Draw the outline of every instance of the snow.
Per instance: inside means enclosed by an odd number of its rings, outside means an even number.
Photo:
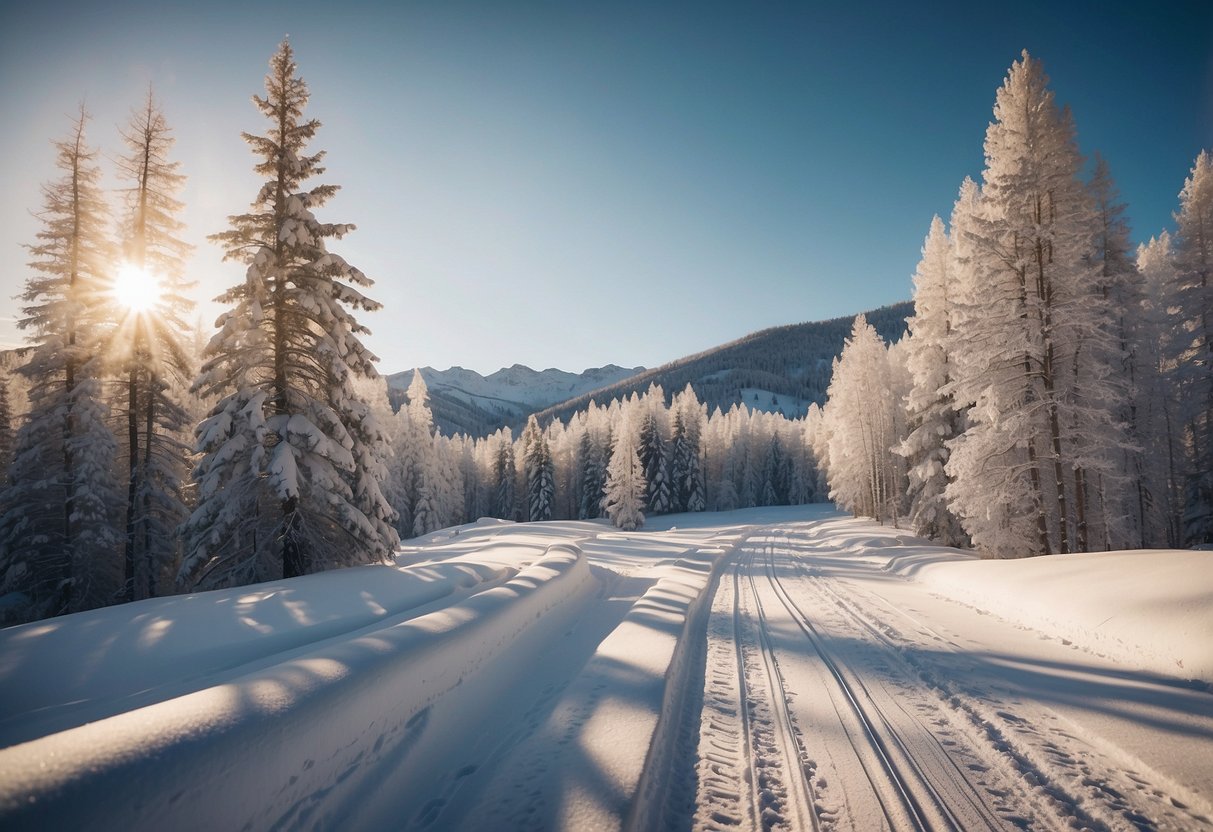
[[[745,824],[792,829],[814,818],[834,830],[897,826],[907,817],[886,783],[900,783],[931,822],[1000,828],[1077,826],[1116,829],[1138,816],[1158,828],[1193,828],[1213,814],[1213,774],[1207,767],[1212,729],[1213,567],[1208,552],[1119,552],[991,562],[819,506],[655,517],[640,531],[622,532],[599,520],[516,523],[489,520],[432,533],[401,548],[393,565],[359,567],[244,588],[136,602],[0,631],[0,825],[7,829],[90,828],[634,828]],[[891,768],[879,765],[866,730],[884,745]]]
[[[630,377],[644,371],[643,367],[625,368],[610,364],[600,368],[589,368],[581,373],[573,373],[553,368],[537,371],[523,365],[516,365],[498,370],[486,376],[458,366],[442,371],[427,367],[420,369],[428,387],[467,402],[480,404],[497,403],[520,413],[534,410],[570,399]],[[412,370],[388,376],[389,386],[401,389],[406,388],[413,375]]]
[[[1179,550],[1135,550],[1076,554],[1020,560],[946,560],[936,553],[931,563],[920,563],[915,556],[891,559],[891,570],[915,570],[917,579],[939,593],[1078,646],[1091,653],[1112,658],[1150,671],[1213,683],[1213,553]]]

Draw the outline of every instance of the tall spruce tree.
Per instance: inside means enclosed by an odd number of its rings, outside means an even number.
[[[18,372],[29,381],[29,411],[17,434],[0,521],[0,569],[5,591],[19,593],[26,599],[17,611],[20,618],[28,620],[90,608],[119,600],[122,578],[114,519],[121,515],[119,489],[112,467],[117,445],[107,422],[109,414],[103,398],[100,359],[104,322],[104,295],[112,265],[112,248],[106,235],[107,211],[98,183],[97,153],[86,142],[88,115],[82,106],[67,138],[55,144],[61,178],[43,186],[42,228],[30,248],[32,272],[22,297],[26,304],[19,326],[31,332],[32,351]]]
[[[1176,305],[1171,293],[1175,290],[1174,269],[1170,235],[1165,231],[1138,247],[1137,267],[1144,279],[1144,300],[1141,318],[1136,324],[1136,342],[1141,370],[1136,381],[1136,416],[1144,446],[1143,459],[1150,511],[1146,514],[1160,525],[1159,536],[1169,547],[1180,547],[1183,540],[1183,483],[1186,464],[1182,410],[1184,403],[1179,400],[1175,387],[1175,340],[1183,335],[1173,330],[1172,310]]]
[[[973,402],[968,430],[954,442],[948,464],[950,506],[978,545],[1005,556],[1075,551],[1086,540],[1091,510],[1088,497],[1095,482],[1105,489],[1117,486],[1116,450],[1126,445],[1122,427],[1115,417],[1122,394],[1108,380],[1108,301],[1100,293],[1099,267],[1094,261],[1095,216],[1089,195],[1079,175],[1082,165],[1069,112],[1057,106],[1040,63],[1024,52],[999,90],[985,143],[986,166],[972,238],[971,299],[956,322],[966,358],[960,365],[954,396],[961,402]]]
[[[651,410],[643,418],[640,429],[638,453],[647,484],[646,512],[653,515],[669,513],[671,509],[671,493],[666,450],[655,413]]]
[[[373,281],[327,248],[327,241],[342,238],[354,226],[319,222],[313,213],[336,193],[337,185],[303,185],[322,172],[323,153],[304,152],[321,123],[302,116],[309,97],[287,40],[271,58],[265,97],[253,96],[254,104],[271,123],[266,135],[243,134],[258,159],[255,169],[264,179],[249,212],[230,217],[231,229],[212,237],[226,248],[226,258],[247,265],[245,279],[218,299],[232,307],[218,321],[219,332],[211,339],[195,390],[220,397],[218,403],[197,430],[199,502],[187,524],[187,557],[180,573],[187,583],[213,585],[276,577],[290,577],[339,565],[380,561],[393,550],[399,537],[391,524],[394,514],[383,493],[382,471],[367,472],[364,460],[385,458],[384,436],[353,382],[357,377],[375,377],[375,358],[359,340],[367,332],[350,310],[374,311],[380,306],[359,292]]]
[[[154,306],[118,309],[119,325],[111,337],[111,353],[122,378],[126,442],[119,444],[126,459],[127,489],[123,551],[126,599],[155,595],[159,579],[171,566],[176,553],[176,530],[188,515],[183,495],[189,468],[188,432],[191,414],[184,400],[193,371],[193,360],[183,334],[188,330],[184,320],[194,306],[184,293],[191,287],[184,279],[184,258],[192,248],[177,236],[184,226],[177,218],[183,205],[175,198],[185,180],[168,156],[175,141],[150,88],[143,106],[133,111],[127,128],[121,134],[128,152],[116,160],[120,176],[127,182],[125,211],[120,227],[125,262],[118,268],[133,270],[158,297]]]
[[[1213,155],[1203,150],[1197,158],[1180,194],[1180,206],[1175,218],[1177,226],[1173,241],[1173,284],[1170,294],[1173,301],[1172,330],[1179,336],[1173,342],[1172,357],[1180,401],[1184,403],[1184,417],[1188,457],[1183,522],[1185,542],[1192,544],[1213,542]]]
[[[531,521],[543,521],[552,519],[555,491],[554,468],[550,446],[533,413],[529,418],[522,439],[524,451],[524,468],[527,493],[527,519]]]
[[[915,533],[950,546],[964,545],[967,541],[959,522],[948,507],[945,492],[947,481],[945,468],[949,454],[947,443],[961,433],[962,418],[949,391],[952,373],[950,355],[953,308],[952,249],[942,221],[936,216],[931,224],[914,278],[914,315],[908,320],[910,336],[906,342],[908,368],[912,378],[912,387],[906,402],[910,432],[897,451],[908,461],[909,517]]]
[[[615,526],[626,531],[633,531],[641,527],[645,521],[644,508],[647,491],[647,485],[639,456],[636,433],[626,417],[615,435],[615,445],[607,471],[607,477],[602,503],[605,512]]]

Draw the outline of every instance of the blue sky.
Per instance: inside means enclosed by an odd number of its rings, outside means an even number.
[[[0,343],[18,344],[16,296],[26,277],[24,244],[34,240],[40,183],[56,176],[50,139],[62,136],[81,98],[95,116],[89,138],[109,155],[119,151],[117,129],[152,81],[178,139],[175,155],[190,180],[183,194],[199,300],[210,299],[242,276],[205,238],[246,207],[257,189],[251,156],[238,134],[265,128],[251,104],[278,41],[288,33],[313,96],[308,113],[325,123],[312,147],[328,151],[326,180],[343,186],[320,218],[357,224],[358,231],[332,247],[378,282],[372,294],[386,309],[366,318],[383,371],[457,364],[484,372],[515,362],[574,370],[607,363],[656,365],[768,326],[842,315],[907,298],[921,243],[933,213],[948,214],[962,177],[981,173],[983,136],[999,83],[1023,47],[1044,61],[1059,100],[1073,107],[1081,148],[1108,158],[1140,241],[1168,226],[1184,178],[1201,147],[1213,147],[1213,3],[1019,3],[1011,16],[973,4],[643,3],[122,3],[0,10],[0,182]],[[199,307],[208,325],[220,308],[205,302]]]

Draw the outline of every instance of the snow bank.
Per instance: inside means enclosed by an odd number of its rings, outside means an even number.
[[[1187,550],[1136,550],[1037,557],[1019,560],[953,560],[939,556],[923,564],[921,557],[893,558],[888,568],[903,574],[912,570],[915,578],[941,594],[996,614],[1010,621],[1048,633],[1087,650],[1148,671],[1213,683],[1213,553]]]
[[[0,747],[9,746],[209,686],[212,675],[259,659],[416,612],[430,603],[509,577],[516,571],[498,564],[452,562],[407,569],[378,566],[354,567],[269,584],[139,601],[0,630]]]
[[[576,733],[574,748],[593,749],[593,776],[569,778],[576,784],[562,800],[555,827],[565,829],[606,829],[615,828],[654,829],[663,811],[674,761],[689,750],[680,747],[679,735],[688,698],[695,686],[691,679],[703,617],[711,598],[710,589],[719,564],[732,546],[698,548],[662,569],[662,575],[631,608],[621,623],[603,640],[564,698],[579,702],[587,717]],[[597,778],[611,783],[609,795],[590,791]]]
[[[390,622],[304,648],[226,682],[0,751],[0,824],[5,830],[123,828],[156,830],[197,827],[200,817],[210,829],[334,826],[351,817],[406,756],[425,723],[430,705],[490,661],[509,660],[512,643],[541,617],[580,606],[597,583],[578,547],[554,544],[542,558],[507,582],[444,609],[394,624]]]

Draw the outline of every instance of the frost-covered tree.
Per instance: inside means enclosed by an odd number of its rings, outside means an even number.
[[[119,173],[125,183],[125,209],[120,226],[125,261],[119,266],[119,278],[135,281],[128,291],[142,287],[158,295],[154,306],[131,305],[118,309],[119,325],[111,337],[111,356],[121,377],[122,404],[116,408],[125,419],[125,443],[120,443],[127,479],[123,556],[126,600],[154,595],[161,576],[172,567],[176,554],[176,531],[188,514],[184,496],[190,453],[187,430],[193,417],[187,401],[189,382],[194,370],[184,320],[194,306],[185,293],[191,287],[184,278],[184,257],[192,248],[178,237],[184,225],[177,218],[183,206],[176,196],[185,180],[168,156],[175,140],[150,88],[143,105],[134,111],[121,136],[128,152],[116,160]]]
[[[323,153],[304,152],[320,122],[302,118],[309,92],[297,69],[289,42],[284,41],[271,59],[265,96],[253,96],[254,104],[270,122],[266,135],[243,134],[258,159],[255,169],[264,179],[249,212],[230,217],[231,229],[212,237],[226,248],[226,258],[246,265],[245,279],[218,299],[232,308],[220,317],[194,389],[219,400],[197,431],[197,449],[203,456],[195,470],[199,502],[186,525],[187,555],[180,576],[186,584],[218,585],[280,576],[290,577],[335,566],[383,560],[396,547],[397,537],[379,473],[360,469],[366,458],[383,458],[384,433],[353,385],[355,378],[376,376],[375,358],[359,340],[366,332],[351,310],[375,311],[380,306],[358,291],[373,282],[338,255],[328,251],[328,241],[342,238],[354,226],[320,222],[313,214],[337,192],[337,185],[304,185],[322,172]]]
[[[655,515],[669,513],[671,509],[670,481],[665,443],[661,434],[655,411],[651,410],[642,418],[638,442],[638,453],[647,484],[646,513]]]
[[[394,457],[389,478],[389,499],[397,515],[396,526],[402,538],[425,532],[417,532],[416,513],[424,479],[429,481],[430,496],[436,508],[441,500],[437,493],[439,477],[432,412],[428,402],[428,389],[421,372],[417,368],[406,391],[407,402],[394,417],[391,443]],[[432,513],[419,527],[432,531],[441,526],[431,527],[438,520]]]
[[[578,519],[594,519],[600,516],[602,495],[606,479],[606,471],[603,462],[603,448],[594,438],[591,430],[587,428],[579,441],[578,452],[582,466],[582,475],[580,485],[580,498],[578,508]]]
[[[106,233],[107,211],[99,186],[96,152],[86,144],[87,114],[82,106],[67,138],[55,143],[61,178],[43,186],[42,227],[30,248],[32,272],[21,297],[25,304],[19,326],[31,332],[29,360],[17,370],[29,383],[29,413],[17,433],[0,520],[0,579],[20,619],[28,620],[90,608],[115,601],[121,589],[121,568],[116,558],[118,539],[114,518],[121,516],[121,499],[113,468],[116,446],[101,388],[99,358],[104,322],[103,295],[113,260]]]
[[[538,425],[536,418],[532,413],[522,436],[524,455],[523,460],[527,493],[528,521],[543,521],[552,519],[552,512],[555,488],[553,462],[548,440]]]
[[[1172,331],[1180,336],[1173,341],[1174,378],[1183,410],[1188,458],[1183,521],[1185,541],[1192,544],[1213,542],[1213,155],[1203,150],[1197,158],[1180,194],[1180,207],[1175,216],[1177,227],[1172,241],[1174,268],[1170,294],[1172,301]]]
[[[1143,426],[1140,420],[1138,387],[1149,384],[1150,367],[1142,361],[1140,342],[1145,337],[1144,280],[1134,261],[1125,204],[1121,201],[1107,162],[1096,153],[1094,169],[1088,189],[1095,214],[1094,258],[1099,270],[1096,289],[1104,319],[1100,340],[1085,348],[1101,352],[1085,361],[1082,351],[1076,352],[1075,379],[1081,395],[1090,372],[1106,373],[1108,379],[1099,381],[1104,390],[1116,396],[1108,405],[1113,419],[1124,427],[1125,444],[1106,450],[1113,456],[1107,462],[1123,485],[1105,488],[1097,471],[1093,482],[1086,483],[1088,501],[1094,508],[1087,530],[1079,527],[1079,550],[1152,545],[1159,537],[1150,531],[1159,524],[1151,516],[1151,498],[1145,471]],[[1099,454],[1098,444],[1089,450]]]
[[[1171,297],[1175,284],[1170,235],[1165,231],[1137,248],[1137,267],[1144,280],[1144,300],[1135,340],[1140,370],[1135,385],[1136,418],[1143,447],[1142,458],[1149,509],[1146,514],[1161,526],[1158,536],[1170,547],[1182,545],[1183,475],[1185,467],[1185,449],[1179,401],[1174,388],[1174,339],[1182,334],[1172,331],[1171,310],[1175,305]]]
[[[967,431],[953,443],[947,466],[949,504],[977,545],[1004,556],[1074,551],[1086,537],[1091,513],[1088,498],[1093,487],[1117,488],[1116,454],[1127,443],[1115,415],[1123,394],[1112,384],[1106,363],[1109,314],[1094,256],[1095,217],[1089,194],[1079,175],[1082,165],[1069,112],[1058,107],[1039,62],[1025,54],[1012,68],[998,95],[985,143],[986,164],[978,211],[972,215],[971,256],[965,266],[972,286],[957,315],[957,378],[952,392],[958,402],[972,403]]]
[[[822,418],[826,425],[828,448],[827,466],[831,499],[855,514],[898,523],[904,491],[904,476],[900,459],[893,450],[901,440],[898,427],[901,409],[899,386],[890,365],[888,349],[863,315],[859,315],[835,365]]]
[[[699,439],[697,432],[688,427],[687,408],[676,405],[674,412],[672,443],[671,476],[676,502],[672,509],[676,511],[698,512],[705,510],[704,486],[699,456]]]
[[[501,519],[514,520],[519,519],[516,492],[516,457],[509,429],[506,428],[499,432],[497,441],[498,445],[493,464],[493,514]]]
[[[948,507],[945,493],[947,478],[945,468],[949,454],[948,443],[962,432],[962,417],[949,391],[952,374],[950,356],[953,308],[953,253],[943,223],[937,215],[932,221],[914,278],[914,314],[909,321],[909,336],[906,341],[907,367],[911,375],[912,386],[906,400],[909,434],[897,450],[908,461],[909,519],[915,533],[950,546],[961,546],[968,542],[959,522]]]
[[[645,521],[644,508],[647,492],[647,484],[639,457],[636,433],[626,419],[616,432],[615,445],[607,471],[607,477],[602,504],[605,512],[615,526],[626,531],[632,531],[641,527]]]

